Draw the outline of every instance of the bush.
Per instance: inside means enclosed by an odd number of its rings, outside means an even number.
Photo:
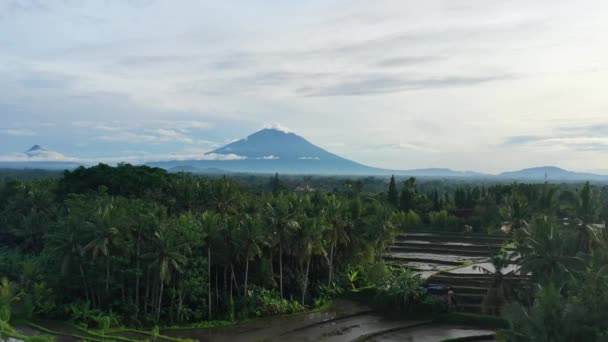
[[[248,307],[251,308],[250,312],[254,312],[256,317],[263,317],[301,312],[306,309],[298,301],[289,301],[280,297],[280,296],[276,291],[259,288],[256,287],[249,291]]]
[[[390,275],[390,270],[384,261],[379,261],[381,262],[374,263],[366,267],[365,271],[366,275],[366,279],[369,285],[374,286],[383,286],[387,280]]]
[[[403,315],[416,314],[417,317],[422,316],[433,316],[447,311],[447,304],[445,300],[436,296],[426,294],[422,287],[423,283],[422,279],[409,270],[400,268],[391,269],[383,285],[379,284],[374,290],[364,291],[356,296],[358,297],[372,297],[372,306],[381,311]]]

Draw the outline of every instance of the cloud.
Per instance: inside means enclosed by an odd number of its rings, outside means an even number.
[[[195,143],[195,140],[188,136],[175,130],[167,129],[146,129],[141,132],[125,131],[119,131],[115,133],[106,135],[98,136],[97,139],[102,141],[119,142],[142,143],[152,143],[175,142],[190,144]]]
[[[0,134],[14,136],[35,136],[36,134],[37,133],[32,130],[24,128],[14,128],[12,129],[0,129]]]
[[[383,67],[398,67],[405,66],[414,65],[436,61],[443,59],[445,57],[433,56],[405,56],[403,57],[396,57],[384,59],[378,62],[377,65]]]
[[[14,12],[24,12],[28,13],[39,12],[48,12],[51,8],[47,1],[39,0],[9,0],[5,7],[8,10]]]
[[[305,157],[298,157],[298,159],[303,160],[320,160],[320,158],[318,157],[309,157],[303,156]]]
[[[398,143],[383,144],[368,146],[366,147],[372,150],[378,150],[389,151],[391,150],[396,151],[416,151],[420,152],[435,153],[439,151],[436,149],[421,143],[407,142],[400,142]]]
[[[77,161],[77,158],[68,157],[61,153],[55,151],[49,150],[43,147],[37,145],[29,150],[25,152],[19,153],[14,153],[6,155],[0,155],[0,161],[7,162],[70,162]]]
[[[280,159],[280,157],[272,155],[268,155],[268,156],[257,157],[254,159],[265,160],[276,160]]]
[[[46,150],[35,154],[27,153],[15,153],[4,155],[0,155],[0,162],[70,162],[79,163],[87,165],[93,165],[99,163],[117,164],[123,162],[137,164],[141,164],[149,162],[162,161],[175,161],[192,160],[219,160],[226,161],[247,159],[247,157],[241,156],[234,154],[223,154],[183,153],[153,154],[141,153],[137,155],[130,155],[115,157],[83,158],[68,157],[58,152]],[[260,159],[277,159],[277,157],[271,156],[259,158]]]
[[[575,125],[558,127],[550,133],[543,135],[524,135],[508,137],[504,142],[504,145],[511,145],[532,146],[567,150],[578,151],[608,151],[608,124],[595,124],[593,125]]]
[[[505,145],[515,145],[524,144],[541,141],[545,139],[545,138],[541,136],[529,135],[520,135],[516,136],[508,137],[504,142]]]
[[[205,139],[201,139],[195,138],[192,134],[211,127],[209,122],[197,120],[148,120],[144,122],[94,121],[78,121],[71,123],[75,127],[82,128],[93,131],[90,135],[96,140],[111,142],[144,143],[160,144],[161,143],[178,143],[217,146],[216,142]]]
[[[514,76],[506,75],[494,75],[492,76],[459,76],[413,79],[396,77],[394,76],[369,76],[356,79],[347,79],[331,85],[315,87],[306,87],[298,89],[297,92],[306,96],[345,96],[366,95],[383,94],[415,90],[428,89],[434,89],[450,87],[470,86],[489,82],[510,79]]]
[[[294,131],[289,128],[278,123],[274,123],[272,124],[268,124],[263,126],[263,129],[271,129],[279,131],[286,133],[294,133]]]

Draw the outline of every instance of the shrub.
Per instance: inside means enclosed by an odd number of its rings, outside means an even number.
[[[249,295],[248,306],[253,309],[250,311],[255,312],[255,317],[264,317],[276,315],[287,314],[304,311],[305,308],[297,301],[290,301],[280,297],[280,296],[276,291],[259,288],[256,287],[249,291]]]

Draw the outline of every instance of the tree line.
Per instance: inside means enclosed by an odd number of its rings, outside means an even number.
[[[396,235],[415,229],[454,231],[500,232],[502,227],[510,230],[522,259],[517,261],[543,290],[529,292],[527,296],[508,298],[528,314],[544,303],[546,290],[559,295],[560,300],[592,300],[587,296],[605,291],[607,282],[575,283],[581,279],[605,279],[605,233],[593,224],[605,221],[606,190],[587,184],[489,184],[471,185],[419,181],[411,177],[399,183],[392,177],[381,192],[367,189],[365,181],[336,178],[327,181],[331,190],[306,189],[298,192],[279,175],[258,177],[252,182],[226,177],[209,178],[185,173],[171,174],[161,169],[124,164],[114,167],[102,165],[65,172],[59,177],[3,181],[0,185],[0,278],[0,320],[8,322],[12,316],[70,318],[86,323],[102,320],[132,325],[177,324],[207,320],[234,319],[294,312],[317,306],[357,284],[388,284],[403,299],[420,283],[408,281],[413,275],[378,276],[387,271],[382,259]],[[513,319],[513,331],[526,325]]]

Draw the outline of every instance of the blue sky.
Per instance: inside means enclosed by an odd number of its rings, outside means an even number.
[[[69,158],[104,160],[144,160],[200,156],[205,152],[274,123],[284,125],[318,145],[340,155],[373,166],[402,169],[436,167],[495,172],[539,165],[556,165],[576,170],[608,172],[608,97],[604,94],[608,82],[607,1],[496,1],[492,0],[398,1],[297,1],[99,0],[7,0],[0,3],[0,159],[6,160],[38,143]]]

